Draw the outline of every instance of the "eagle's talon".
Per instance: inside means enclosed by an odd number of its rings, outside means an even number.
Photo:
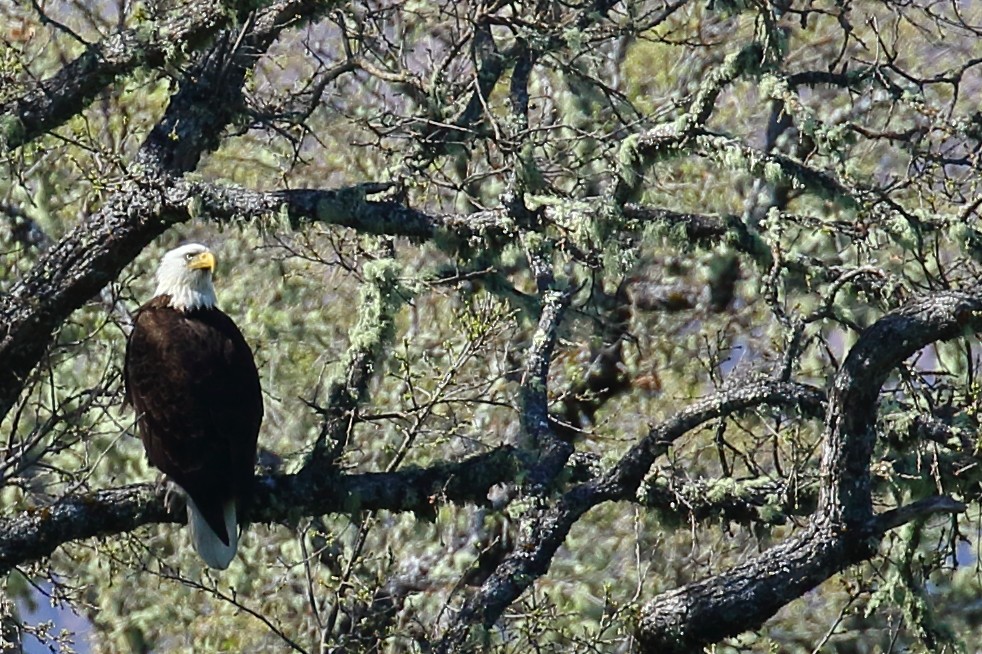
[[[186,512],[186,506],[187,498],[185,493],[181,487],[166,477],[162,476],[162,484],[164,488],[164,505],[169,514],[182,514]]]

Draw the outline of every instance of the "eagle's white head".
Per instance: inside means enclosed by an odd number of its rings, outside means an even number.
[[[159,265],[156,275],[157,284],[155,296],[166,295],[170,296],[169,306],[184,311],[200,308],[212,308],[217,303],[212,277],[216,261],[214,256],[208,248],[200,244],[192,243],[171,250],[164,255]]]

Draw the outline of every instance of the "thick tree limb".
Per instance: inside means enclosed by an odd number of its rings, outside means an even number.
[[[85,52],[48,79],[42,81],[23,95],[0,106],[0,142],[10,148],[17,148],[65,122],[79,113],[108,85],[121,76],[131,72],[141,65],[156,66],[162,65],[167,57],[184,49],[192,50],[230,21],[230,10],[219,0],[207,0],[203,2],[183,3],[156,23],[122,31],[88,47]]]
[[[537,327],[532,337],[521,382],[522,427],[530,449],[536,460],[529,472],[529,491],[534,494],[542,494],[563,467],[573,451],[572,445],[559,439],[553,428],[548,406],[548,378],[552,355],[558,336],[560,327],[570,300],[570,293],[554,289],[555,282],[548,255],[531,247],[527,254],[541,299],[541,309]]]
[[[903,307],[886,315],[866,330],[849,354],[835,378],[830,395],[822,463],[823,483],[819,509],[832,522],[850,530],[862,529],[872,518],[869,464],[875,442],[876,405],[879,392],[888,375],[905,359],[931,343],[977,332],[982,328],[982,297],[977,289],[972,293],[940,293],[915,300]]]
[[[748,524],[785,524],[790,516],[803,516],[811,514],[817,505],[818,485],[813,479],[804,481],[792,488],[786,479],[756,478],[743,480],[725,479],[711,480],[666,478],[657,478],[648,484],[641,500],[644,506],[655,508],[684,522],[689,520],[698,522],[716,519]]]
[[[513,447],[504,446],[484,454],[475,456],[458,463],[440,464],[427,468],[412,468],[390,473],[342,474],[326,465],[315,474],[270,475],[257,480],[253,504],[245,518],[253,522],[293,522],[302,517],[377,509],[430,513],[439,502],[486,503],[489,489],[496,484],[512,480],[518,474],[519,460]],[[0,578],[13,567],[49,556],[59,545],[75,540],[125,533],[151,523],[185,523],[184,512],[168,513],[164,503],[164,490],[152,484],[139,484],[131,486],[65,497],[51,506],[34,509],[0,521]]]
[[[248,21],[238,30],[225,30],[213,46],[196,62],[180,89],[172,98],[168,109],[151,131],[136,156],[137,162],[156,172],[164,171],[175,176],[194,170],[203,154],[217,148],[227,125],[243,112],[244,97],[243,85],[247,75],[284,29],[295,24],[298,19],[312,20],[318,13],[329,10],[333,3],[321,3],[316,0],[279,0],[249,15]]]
[[[948,499],[932,499],[877,516],[872,513],[869,465],[875,437],[874,424],[878,394],[889,373],[902,361],[930,343],[982,330],[982,299],[977,288],[974,293],[948,292],[920,298],[882,318],[862,334],[835,378],[829,402],[824,440],[819,508],[806,530],[743,564],[714,577],[659,595],[644,607],[637,634],[645,652],[689,652],[760,625],[782,607],[849,566],[872,557],[884,531],[928,512],[957,512],[964,506]]]
[[[368,183],[343,189],[293,189],[265,192],[248,190],[240,187],[180,179],[173,187],[175,198],[192,197],[200,202],[200,211],[210,219],[223,223],[249,218],[285,217],[291,228],[298,230],[312,223],[320,223],[349,227],[368,234],[404,236],[416,239],[431,239],[439,236],[463,239],[476,238],[496,240],[508,237],[508,229],[503,210],[491,210],[463,215],[451,214],[426,214],[394,201],[371,201],[366,196],[382,193],[393,185],[385,183]]]
[[[186,215],[163,209],[164,205],[158,186],[133,183],[112,197],[102,209],[40,256],[37,264],[0,299],[0,418],[6,415],[18,397],[29,374],[42,357],[55,329],[76,309],[93,297],[139,254],[142,249],[169,224],[187,219]]]

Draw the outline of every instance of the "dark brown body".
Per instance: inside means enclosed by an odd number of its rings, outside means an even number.
[[[127,346],[124,374],[127,400],[137,412],[139,430],[149,461],[185,490],[198,506],[207,523],[228,545],[228,538],[223,519],[222,506],[229,499],[235,499],[241,516],[253,484],[257,439],[263,415],[263,408],[259,378],[251,350],[234,322],[218,309],[198,309],[182,312],[168,306],[169,296],[158,296],[139,309]]]

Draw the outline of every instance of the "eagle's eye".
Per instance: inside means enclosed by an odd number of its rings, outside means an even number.
[[[195,255],[192,253],[187,253],[184,258],[188,261],[191,261],[194,257]]]

